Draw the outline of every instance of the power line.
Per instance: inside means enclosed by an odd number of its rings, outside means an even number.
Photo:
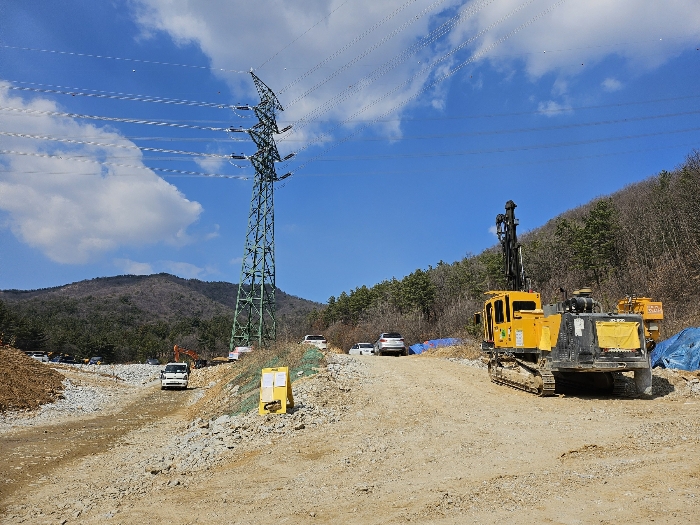
[[[427,75],[439,64],[443,62],[459,51],[522,10],[535,0],[528,0],[514,9],[454,48],[447,53],[422,68],[416,73],[381,97],[377,99],[335,126],[329,131],[334,131],[352,119],[409,84],[419,77]],[[352,94],[352,87],[345,91],[338,96],[310,113],[309,116],[316,116],[319,112],[325,113],[342,102]],[[377,70],[377,75],[372,79],[374,72],[366,77],[364,82],[358,82],[356,86],[364,86],[365,82],[373,82],[384,74],[384,65]],[[407,58],[409,54],[400,55],[395,59],[400,61],[391,66],[391,61],[387,62],[391,67],[387,66],[387,72],[395,67]],[[303,123],[308,116],[299,121],[295,126],[294,131],[298,133],[304,126]],[[476,5],[472,14],[474,14],[484,7],[489,4],[488,0],[480,5]],[[321,140],[330,133],[326,132],[318,137],[315,141],[311,141],[307,147]],[[456,17],[461,17],[464,12],[460,12]],[[417,94],[421,94],[427,89],[422,89]],[[445,27],[448,20],[441,28]],[[384,113],[383,117],[390,113]],[[435,82],[429,86],[437,84]],[[456,20],[459,18],[452,17]]]
[[[409,6],[418,0],[408,0],[388,15],[364,31],[325,59],[323,60],[283,88],[280,90],[280,94],[283,93],[301,81],[334,58],[338,56],[364,38],[373,32]]]
[[[527,165],[548,164],[626,155],[637,153],[643,153],[651,151],[661,151],[698,146],[696,141],[688,143],[679,143],[668,146],[647,147],[640,149],[583,155],[541,159],[528,161],[519,160],[515,162],[491,164],[467,165],[461,165],[457,168],[441,168],[431,173],[431,177],[447,173],[458,172],[462,173],[466,171],[509,167]],[[303,177],[344,177],[367,176],[371,177],[393,175],[425,175],[425,170],[408,170],[392,171],[384,170],[380,171],[342,172],[335,171],[326,173],[305,173],[298,176]],[[0,169],[0,173],[31,174],[62,175],[70,175],[76,173],[64,171],[46,171],[12,170]]]
[[[167,153],[225,159],[231,158],[231,155],[226,155],[177,150],[173,150],[138,146],[134,144],[130,145],[109,143],[102,143],[98,142],[54,137],[49,135],[40,135],[0,131],[0,136],[7,136],[32,139],[52,141],[74,144],[90,145],[91,146],[116,148],[142,150],[143,151]]]
[[[240,104],[235,105],[218,103],[186,100],[144,95],[96,90],[92,89],[71,87],[13,80],[4,80],[0,79],[0,82],[6,82],[10,84],[3,87],[14,90],[77,96],[122,100],[157,103],[203,107],[222,109],[239,109]],[[44,86],[40,87],[17,86],[12,84],[25,84],[33,86]]]
[[[472,131],[444,134],[424,135],[403,135],[395,141],[418,140],[429,140],[450,138],[488,136],[493,135],[525,133],[552,131],[598,126],[621,124],[685,116],[700,114],[700,110],[666,114],[635,117],[629,117],[621,119],[587,122],[549,126],[521,128],[501,129],[494,130]],[[363,137],[349,140],[355,142],[377,142],[388,141],[383,137]],[[295,141],[290,138],[289,142]]]
[[[502,147],[486,149],[444,152],[391,154],[385,155],[345,156],[334,158],[321,159],[321,161],[333,162],[338,161],[346,162],[349,160],[369,160],[382,159],[446,157],[524,151],[586,145],[625,140],[655,137],[656,136],[679,134],[700,131],[700,127],[692,127],[683,129],[640,134],[601,138],[555,143],[548,143],[524,146]]]
[[[467,131],[455,133],[444,133],[428,135],[402,135],[398,140],[402,141],[415,140],[429,140],[514,134],[521,133],[532,133],[601,126],[606,126],[680,117],[699,114],[700,110],[676,112],[657,115],[648,115],[637,117],[627,117],[619,119],[601,120],[590,122],[580,122],[573,124],[562,124],[551,126],[545,126],[472,131]],[[116,144],[107,144],[85,141],[53,138],[48,136],[29,135],[16,132],[6,132],[0,131],[0,135],[12,136],[69,142],[105,147],[125,147],[165,153],[176,153],[184,155],[196,155],[210,157],[229,158],[231,155],[226,155],[143,147],[135,145],[127,146]],[[197,137],[190,138],[186,137],[181,138],[165,137],[144,137],[124,135],[120,137],[128,140],[166,140],[171,142],[188,141],[227,141],[231,139],[212,139]],[[388,140],[384,137],[361,137],[351,139],[347,142],[383,142]],[[287,142],[301,141],[301,139],[287,139]],[[80,138],[88,139],[93,137],[84,135]]]
[[[0,154],[12,155],[29,156],[43,158],[47,158],[102,165],[103,166],[110,166],[151,171],[157,171],[166,173],[193,176],[223,178],[241,180],[250,180],[249,177],[197,172],[173,169],[152,167],[105,162],[83,158],[79,158],[75,156],[57,155],[44,154],[11,150],[0,150]]]
[[[433,43],[446,34],[455,26],[474,15],[494,1],[495,0],[484,0],[479,3],[466,7],[436,28],[418,42],[414,44],[380,66],[357,82],[327,101],[321,106],[302,119],[306,121],[311,120],[311,116],[315,115],[321,111],[325,113],[361,89],[365,88],[393,69],[397,67],[421,49]],[[298,98],[287,105],[291,106],[302,98]],[[360,55],[348,64],[353,63],[364,55]]]
[[[72,118],[90,119],[97,120],[115,122],[150,125],[179,128],[204,130],[209,131],[220,131],[227,132],[230,128],[224,128],[192,125],[168,122],[160,121],[152,121],[137,119],[130,119],[124,118],[89,115],[49,111],[43,111],[24,108],[19,108],[0,106],[0,110],[7,111],[18,112],[33,115],[39,115],[56,116]]]
[[[231,69],[215,68],[208,66],[203,66],[159,61],[112,56],[72,52],[56,50],[24,47],[5,45],[0,45],[0,48],[46,53],[72,56],[105,59],[128,62],[151,64],[172,66],[199,69],[244,74],[248,73],[248,71],[237,70]]]
[[[380,47],[385,43],[427,14],[440,4],[444,3],[445,0],[436,0],[417,15],[412,17],[380,40],[371,46],[362,53],[341,67],[337,69],[330,75],[307,90],[289,103],[288,107],[292,106],[310,94],[365,57]]]
[[[426,85],[415,93],[357,130],[343,139],[330,146],[318,155],[300,165],[297,170],[301,169],[310,163],[322,156],[327,152],[355,136],[378,120],[387,116],[416,98],[429,89],[450,77],[467,65],[474,62],[518,32],[532,24],[567,0],[559,0],[559,1],[495,41],[481,51],[455,67],[445,72],[431,83]],[[528,1],[506,15],[505,15],[453,50],[434,63],[444,60],[469,42],[477,38],[526,7],[532,0]],[[412,81],[415,76],[403,82],[381,97],[366,105],[349,117],[351,119],[366,111]],[[323,135],[300,150],[302,151],[321,139]],[[337,129],[346,123],[347,119],[333,128]]]
[[[334,9],[327,15],[317,22],[303,33],[297,37],[291,42],[275,53],[269,58],[262,63],[257,69],[260,69],[275,58],[281,53],[300,39],[313,29],[324,21],[328,19],[332,15],[339,9],[349,2],[351,0],[347,0]]]

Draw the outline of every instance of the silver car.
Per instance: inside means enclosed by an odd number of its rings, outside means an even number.
[[[385,333],[381,333],[378,339],[374,344],[374,352],[378,355],[385,355],[406,356],[408,353],[403,337],[398,332],[387,332]]]
[[[350,349],[348,353],[351,355],[373,355],[374,351],[374,346],[370,343],[355,343]]]

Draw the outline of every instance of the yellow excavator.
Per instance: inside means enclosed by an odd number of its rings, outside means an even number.
[[[499,214],[496,219],[497,235],[502,246],[507,290],[489,291],[481,314],[476,315],[476,321],[483,324],[483,341],[481,347],[488,357],[488,370],[492,381],[544,396],[554,395],[556,386],[591,389],[597,392],[624,393],[626,385],[620,372],[632,370],[638,393],[651,395],[651,370],[647,340],[654,341],[654,333],[658,339],[658,315],[662,313],[661,305],[645,298],[623,300],[617,312],[604,312],[601,304],[592,298],[590,288],[578,290],[561,302],[542,306],[541,295],[529,289],[522,261],[522,250],[516,235],[517,222],[514,212],[516,205],[512,200],[505,203],[506,214]],[[648,310],[646,321],[639,309]]]

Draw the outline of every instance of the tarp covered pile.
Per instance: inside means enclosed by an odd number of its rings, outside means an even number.
[[[700,370],[700,328],[694,328],[690,327],[659,343],[655,348],[651,354],[651,366],[690,371]]]
[[[420,354],[426,350],[433,348],[448,346],[453,346],[461,344],[463,340],[456,338],[444,338],[442,339],[430,340],[423,343],[418,343],[409,347],[409,354]]]

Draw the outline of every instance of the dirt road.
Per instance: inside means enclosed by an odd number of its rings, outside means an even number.
[[[576,396],[541,398],[489,383],[486,371],[443,359],[419,358],[342,357],[333,374],[323,373],[305,382],[306,396],[300,405],[316,404],[329,415],[322,424],[296,424],[294,431],[281,431],[276,424],[280,416],[260,418],[261,426],[221,455],[217,461],[197,471],[174,466],[152,468],[168,461],[173,435],[181,435],[181,447],[195,438],[185,409],[159,419],[146,420],[101,452],[90,447],[58,464],[42,478],[27,482],[2,502],[7,506],[0,523],[242,523],[509,523],[698,523],[700,512],[700,397],[667,395],[651,399],[619,399]],[[352,363],[362,374],[343,377],[344,363]],[[101,432],[97,423],[85,429],[84,440]],[[27,430],[27,440],[43,436],[44,427]],[[227,431],[240,438],[241,424]],[[157,399],[162,392],[149,391]],[[211,426],[203,431],[217,433]]]

